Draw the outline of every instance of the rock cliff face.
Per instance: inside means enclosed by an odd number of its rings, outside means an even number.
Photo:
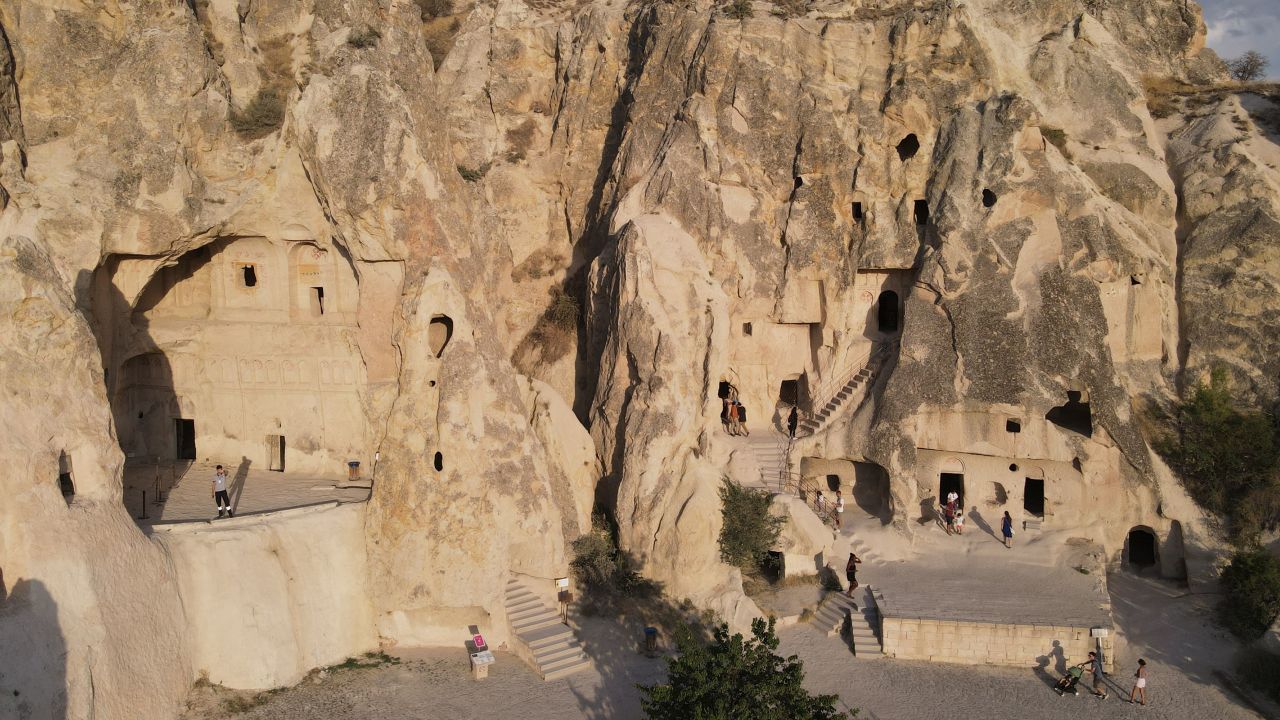
[[[170,717],[195,671],[182,598],[191,577],[130,522],[119,500],[124,457],[169,453],[175,420],[195,417],[195,452],[259,459],[264,437],[288,436],[292,464],[323,475],[356,458],[376,475],[364,522],[368,607],[382,642],[439,642],[479,615],[504,628],[499,591],[509,573],[544,579],[566,574],[569,548],[599,502],[618,519],[623,549],[664,588],[740,623],[756,611],[717,552],[720,482],[733,449],[717,426],[721,383],[733,383],[762,429],[790,397],[814,413],[874,352],[885,361],[876,378],[793,448],[792,469],[837,462],[889,481],[883,500],[903,532],[957,475],[969,496],[1024,501],[1023,479],[1042,480],[1045,523],[1093,537],[1118,558],[1128,527],[1151,528],[1167,546],[1214,541],[1138,431],[1141,405],[1164,402],[1218,362],[1261,404],[1276,401],[1280,200],[1275,99],[1228,92],[1152,115],[1150,79],[1219,80],[1196,5],[1179,0],[1001,0],[756,4],[754,17],[736,21],[708,3],[460,3],[431,14],[416,2],[108,2],[77,8],[39,1],[0,3],[1,367],[7,386],[0,528],[0,640],[36,648],[31,661],[0,660],[0,707],[20,717]],[[313,658],[302,651],[266,672],[289,678]],[[57,480],[71,462],[76,492],[63,498]]]

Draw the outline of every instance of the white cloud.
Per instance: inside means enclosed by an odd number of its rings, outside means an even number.
[[[1273,78],[1280,78],[1280,0],[1201,0],[1208,29],[1207,44],[1225,59],[1237,57],[1247,50],[1256,50],[1270,59],[1269,75]]]

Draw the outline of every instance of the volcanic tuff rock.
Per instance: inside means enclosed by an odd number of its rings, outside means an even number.
[[[502,628],[501,588],[510,572],[543,579],[565,574],[570,542],[588,527],[593,495],[616,515],[623,550],[674,597],[688,597],[739,624],[757,611],[717,552],[719,484],[732,450],[717,426],[719,382],[734,382],[757,422],[769,421],[784,381],[809,398],[842,381],[878,347],[891,350],[877,380],[797,448],[794,455],[879,464],[888,471],[894,522],[909,533],[914,508],[933,499],[938,472],[959,462],[984,483],[1017,458],[1059,483],[1052,521],[1091,535],[1115,556],[1134,523],[1210,545],[1213,537],[1146,447],[1133,398],[1164,402],[1218,362],[1261,404],[1276,401],[1280,202],[1273,95],[1226,92],[1154,118],[1144,80],[1170,78],[1205,84],[1222,79],[1195,5],[1181,0],[876,0],[812,4],[793,18],[758,1],[754,18],[735,21],[708,3],[458,3],[448,18],[426,18],[412,2],[107,2],[75,7],[41,1],[0,3],[1,367],[5,380],[0,575],[0,639],[34,648],[31,662],[0,661],[0,708],[39,716],[169,718],[193,677],[174,562],[132,525],[120,504],[122,390],[136,356],[188,354],[202,363],[192,376],[212,383],[211,361],[268,347],[276,334],[218,288],[203,306],[192,290],[246,247],[265,257],[305,247],[355,279],[322,326],[297,305],[278,315],[314,344],[298,351],[352,362],[349,410],[326,429],[347,444],[298,448],[314,464],[353,448],[378,477],[364,516],[370,603],[383,642],[438,641],[476,616]],[[73,457],[77,493],[68,505],[57,492],[58,457]],[[885,292],[902,301],[896,314],[880,314]],[[184,327],[226,339],[207,348]]]

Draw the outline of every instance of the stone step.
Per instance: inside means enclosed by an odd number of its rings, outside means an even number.
[[[575,640],[568,640],[537,649],[534,653],[534,660],[542,667],[570,656],[583,654],[583,647]]]
[[[524,620],[546,614],[559,615],[540,603],[534,603],[514,611],[508,609],[508,617],[514,624]]]
[[[558,626],[552,625],[534,629],[529,631],[518,633],[518,637],[526,645],[535,652],[543,648],[552,646],[573,639],[572,629],[562,623]]]
[[[558,679],[579,671],[590,666],[590,660],[585,654],[581,654],[575,658],[569,658],[565,661],[549,668],[540,668],[540,673],[545,681],[550,681]]]
[[[548,610],[536,616],[522,619],[511,623],[513,629],[518,633],[559,624],[563,624],[559,615]]]

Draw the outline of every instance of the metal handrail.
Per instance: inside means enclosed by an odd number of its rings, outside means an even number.
[[[877,343],[870,351],[843,365],[839,372],[833,373],[811,395],[811,414],[816,415],[830,400],[836,396],[843,387],[847,385],[851,378],[868,364],[872,358],[881,352],[885,345]]]

